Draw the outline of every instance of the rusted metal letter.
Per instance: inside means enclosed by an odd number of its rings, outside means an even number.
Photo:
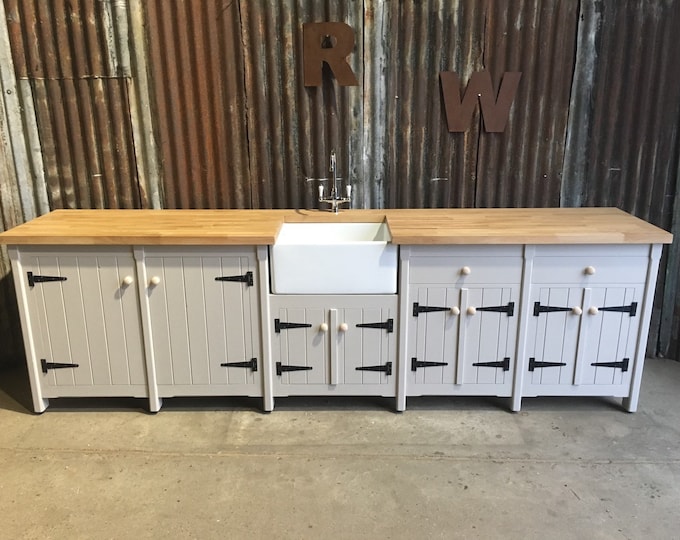
[[[440,72],[440,77],[449,132],[464,132],[470,128],[473,112],[479,98],[485,131],[490,132],[503,132],[507,123],[511,106],[515,96],[522,73],[518,72],[505,72],[500,87],[497,97],[488,71],[475,72],[471,76],[461,101],[460,94],[460,81],[456,72]]]
[[[348,25],[341,22],[323,22],[319,23],[303,23],[303,40],[304,86],[322,86],[322,70],[324,62],[329,66],[340,86],[359,86],[358,81],[353,71],[347,62],[347,58],[354,48],[354,30]],[[323,47],[326,37],[333,37],[335,42],[332,47]]]

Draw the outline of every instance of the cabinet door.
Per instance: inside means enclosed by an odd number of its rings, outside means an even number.
[[[630,383],[633,364],[635,358],[640,322],[640,310],[643,291],[643,286],[611,286],[613,287],[584,289],[584,320],[583,345],[576,373],[575,385],[587,385],[621,387],[627,392]]]
[[[205,254],[172,256],[168,254],[156,256],[152,250],[145,258],[145,264],[152,348],[157,382],[160,396],[187,395],[236,395],[261,396],[259,347],[254,330],[257,326],[257,295],[253,279],[254,265],[252,256]]]
[[[408,391],[409,395],[436,394],[498,395],[507,397],[512,391],[512,378],[517,328],[517,311],[515,305],[518,294],[518,286],[485,286],[457,288],[441,286],[413,287],[409,331],[409,342]]]
[[[528,320],[527,337],[528,372],[524,380],[525,391],[533,387],[556,387],[573,384],[581,324],[583,300],[583,289],[579,287],[551,286],[543,286],[534,288],[530,301],[533,311]]]
[[[460,304],[460,289],[443,286],[421,286],[412,288],[409,318],[409,348],[407,372],[409,389],[415,392],[415,396],[426,392],[429,385],[452,385],[456,378],[456,362],[458,351],[458,340]]]
[[[396,357],[395,310],[391,307],[378,306],[380,307],[347,307],[330,310],[331,350],[331,365],[330,384],[354,385],[358,387],[375,386],[394,386],[394,376],[396,372]]]
[[[396,296],[357,295],[356,297],[275,295],[270,298],[272,309],[272,357],[275,368],[275,394],[280,395],[363,395],[395,396],[396,354],[396,317],[397,301]]]
[[[26,274],[20,277],[28,280],[27,292],[28,318],[35,349],[40,377],[39,383],[44,397],[111,396],[125,396],[142,397],[148,395],[141,332],[141,324],[137,292],[134,284],[136,277],[134,261],[131,253],[97,252],[91,250],[49,254],[21,253],[22,266]]]
[[[602,395],[627,395],[638,337],[639,323],[638,304],[642,299],[643,285],[618,285],[598,286],[582,288],[549,286],[537,288],[532,296],[533,313],[529,320],[528,335],[529,356],[524,384],[525,395],[591,394]]]
[[[517,300],[519,288],[511,286],[488,286],[475,288],[465,288],[461,290],[461,323],[456,382],[463,385],[477,394],[488,394],[502,396],[510,396],[512,392],[512,384],[515,361],[515,351],[518,320]]]

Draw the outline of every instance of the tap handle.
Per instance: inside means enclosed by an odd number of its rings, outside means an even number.
[[[350,199],[351,197],[352,186],[348,184],[347,186],[346,184],[346,195],[347,199]]]
[[[319,199],[322,199],[324,194],[324,186],[320,185],[318,187]]]

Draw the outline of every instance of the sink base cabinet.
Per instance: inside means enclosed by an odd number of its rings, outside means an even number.
[[[314,296],[272,295],[270,299],[270,335],[275,396],[306,395],[373,395],[393,397],[396,391],[397,340],[397,295]]]

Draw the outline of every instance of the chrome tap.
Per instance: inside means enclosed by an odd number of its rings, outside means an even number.
[[[329,210],[337,214],[339,210],[339,205],[345,203],[349,204],[351,201],[351,185],[347,184],[345,187],[345,194],[343,197],[340,193],[340,187],[338,181],[342,179],[338,177],[336,153],[331,149],[329,170],[332,174],[332,177],[328,180],[332,180],[332,185],[329,196],[324,197],[324,187],[319,185],[319,203],[326,203],[330,205]]]

